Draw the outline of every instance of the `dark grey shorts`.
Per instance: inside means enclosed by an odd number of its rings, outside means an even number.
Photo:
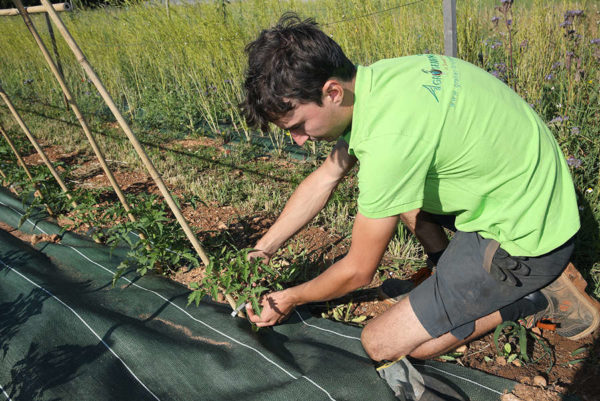
[[[412,291],[409,296],[412,307],[418,319],[433,338],[449,332],[459,339],[465,338],[473,332],[475,320],[515,303],[527,295],[547,285],[560,275],[567,265],[573,249],[573,241],[569,240],[564,245],[542,256],[526,258],[514,258],[526,266],[515,273],[517,285],[496,279],[489,272],[497,242],[492,240],[482,238],[479,234],[457,231],[438,263],[435,273]]]

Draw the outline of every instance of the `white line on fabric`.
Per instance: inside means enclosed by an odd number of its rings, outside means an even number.
[[[167,298],[152,290],[150,290],[135,283],[125,277],[121,277],[121,278],[136,287],[154,294],[185,314],[186,315],[193,320],[201,324],[219,334],[229,339],[239,345],[255,352],[264,359],[284,372],[293,379],[297,380],[297,378],[291,373],[269,358],[257,349],[253,347],[243,343],[213,327],[201,320],[196,318],[184,309],[168,300]],[[68,248],[70,248],[87,260],[108,272],[114,275],[113,271],[94,261],[82,253],[77,249],[71,246],[67,245]],[[335,401],[328,392],[306,376],[302,376],[326,394],[333,401]],[[45,234],[48,232],[46,232],[28,219],[26,220],[35,228]],[[20,212],[5,204],[0,201],[1,204],[8,207],[18,214],[22,215]]]
[[[308,377],[303,375],[301,377],[307,380],[318,388],[322,390],[329,398],[330,400],[335,401],[334,397],[333,399],[332,397],[329,392],[328,392],[323,388],[311,379]]]
[[[8,401],[12,401],[8,394],[7,394],[4,389],[0,384],[0,390],[1,390],[3,395],[7,398]]]
[[[49,291],[43,287],[39,285],[17,270],[10,266],[0,259],[0,263],[26,280],[43,291],[45,292],[64,306],[77,316],[77,317],[94,335],[123,365],[129,372],[156,400],[160,400],[141,380],[137,377],[129,367],[116,353],[87,323],[78,313],[63,301],[57,297]]]
[[[479,383],[470,379],[439,369],[432,366],[423,364],[419,364],[419,366],[422,366],[428,368],[433,369],[447,375],[455,377],[471,383],[486,389],[497,394],[502,395],[503,393],[486,386]]]
[[[295,311],[296,313],[304,324],[310,327],[323,331],[329,332],[339,336],[343,337],[360,341],[361,339],[358,337],[351,336],[336,332],[336,331],[331,330],[323,328],[307,323],[302,317],[300,313],[296,310]]]

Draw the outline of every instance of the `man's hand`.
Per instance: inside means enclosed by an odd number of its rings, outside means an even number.
[[[293,311],[295,305],[286,290],[284,290],[267,294],[261,297],[261,304],[263,308],[260,317],[255,313],[250,303],[247,304],[246,310],[249,320],[254,323],[259,327],[265,327],[274,325],[280,323],[287,318],[289,314]]]
[[[263,263],[268,265],[272,255],[262,250],[254,250],[256,251],[249,252],[246,258],[250,261],[254,259],[262,259]]]

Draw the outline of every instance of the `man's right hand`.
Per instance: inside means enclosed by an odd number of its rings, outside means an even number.
[[[255,259],[262,259],[262,260],[264,264],[268,264],[270,260],[272,255],[264,251],[260,250],[254,250],[256,251],[249,252],[247,256],[248,261]]]

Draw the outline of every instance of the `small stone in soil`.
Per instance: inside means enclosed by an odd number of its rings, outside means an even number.
[[[459,353],[464,354],[467,352],[468,348],[468,346],[466,345],[462,345],[455,349],[455,352]]]
[[[502,356],[497,356],[495,362],[500,366],[506,366],[507,362],[506,363],[506,358]]]
[[[547,385],[547,382],[545,378],[541,376],[538,375],[533,378],[533,385],[537,386],[544,387]]]

